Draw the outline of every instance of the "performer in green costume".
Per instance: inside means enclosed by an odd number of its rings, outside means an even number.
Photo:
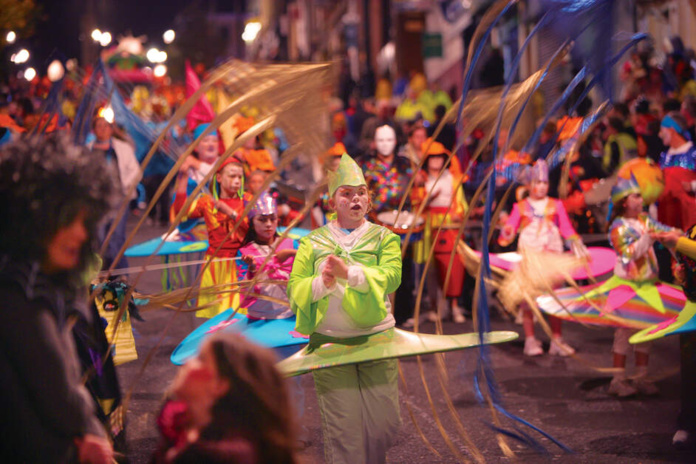
[[[337,212],[337,219],[311,233],[301,241],[289,280],[288,293],[292,309],[297,315],[297,331],[310,336],[310,343],[349,343],[356,338],[378,334],[389,335],[395,324],[388,295],[398,288],[401,278],[400,238],[386,228],[368,222],[365,218],[370,206],[369,193],[361,170],[351,157],[344,153],[337,170],[329,179],[330,206]],[[383,463],[400,425],[398,393],[398,367],[395,358],[346,365],[313,371],[322,420],[326,463]]]

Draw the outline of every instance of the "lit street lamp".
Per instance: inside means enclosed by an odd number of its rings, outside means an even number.
[[[110,33],[108,32],[103,32],[100,37],[99,42],[102,47],[105,47],[111,43],[112,37]]]
[[[249,44],[253,42],[262,28],[262,24],[258,21],[249,21],[246,25],[241,37],[245,43]]]
[[[163,33],[163,40],[165,44],[171,44],[175,39],[176,35],[174,30],[170,29]]]
[[[16,64],[20,64],[24,63],[28,61],[30,57],[30,55],[29,51],[25,49],[21,49],[20,51],[15,54],[14,53],[11,57],[11,61]]]
[[[159,50],[155,48],[152,48],[147,51],[146,56],[148,60],[152,63],[164,63],[167,59],[167,53]]]
[[[59,60],[53,60],[50,64],[47,69],[47,76],[51,82],[55,82],[61,79],[64,75],[64,68],[62,64]]]
[[[36,72],[34,68],[30,67],[31,68],[27,68],[24,72],[24,78],[28,81],[32,81],[36,76]]]
[[[153,74],[155,77],[160,78],[165,76],[167,72],[167,68],[164,64],[159,64],[154,67]]]
[[[11,44],[15,42],[16,38],[16,33],[13,31],[9,31],[6,36],[6,40],[8,44]]]

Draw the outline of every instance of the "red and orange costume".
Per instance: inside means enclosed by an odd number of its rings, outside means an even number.
[[[204,218],[208,234],[209,246],[205,257],[210,260],[214,258],[235,258],[249,227],[248,218],[235,219],[219,210],[214,199],[210,195],[202,194],[191,203],[184,219]],[[203,288],[237,281],[237,270],[235,260],[207,262],[200,284]],[[218,296],[200,295],[198,301],[199,306],[215,303],[211,306],[200,310],[195,313],[199,317],[211,318],[229,308],[235,308],[239,306],[239,295],[235,291]],[[237,197],[220,199],[218,201],[230,207],[240,217],[246,204],[251,198],[250,194],[241,192]],[[183,208],[186,198],[181,195],[177,195],[173,207],[177,213]],[[236,227],[235,233],[229,233]]]

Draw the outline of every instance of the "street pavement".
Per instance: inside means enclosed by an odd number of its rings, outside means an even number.
[[[400,387],[402,426],[395,443],[388,455],[388,463],[453,463],[472,459],[467,443],[473,443],[481,452],[487,462],[562,463],[641,463],[696,462],[696,452],[677,451],[670,445],[679,409],[679,350],[676,336],[654,343],[650,361],[650,374],[659,378],[660,395],[652,398],[615,399],[606,394],[610,376],[593,369],[611,366],[612,329],[587,327],[567,322],[564,326],[564,338],[578,350],[578,359],[553,357],[546,354],[535,359],[522,356],[523,340],[489,348],[501,405],[509,412],[542,429],[570,449],[571,453],[566,452],[533,430],[498,414],[501,428],[511,431],[524,432],[539,442],[546,451],[536,451],[511,439],[506,440],[516,458],[507,458],[498,445],[490,408],[477,400],[474,387],[474,374],[478,360],[478,351],[474,349],[437,355],[401,359],[400,364],[405,381]],[[139,360],[118,367],[122,390],[131,395],[127,408],[129,457],[133,463],[147,463],[158,442],[156,419],[165,392],[176,374],[176,367],[169,362],[170,353],[197,324],[192,314],[162,309],[144,313],[145,322],[133,321]],[[289,381],[298,403],[302,436],[306,446],[301,453],[302,463],[324,463],[319,414],[311,376],[306,375]],[[143,273],[136,288],[143,293],[161,292],[161,271]],[[161,235],[165,228],[145,225],[136,235],[135,243]],[[493,312],[493,329],[521,331],[521,327]],[[462,325],[443,322],[444,333],[472,332],[471,320]],[[421,325],[421,332],[435,333],[434,323]],[[145,264],[145,259],[130,259],[130,266]],[[470,438],[463,437],[459,422]],[[132,217],[128,225],[133,228],[136,218]],[[633,360],[629,356],[629,370]]]

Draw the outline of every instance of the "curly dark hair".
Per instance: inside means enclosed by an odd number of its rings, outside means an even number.
[[[277,358],[271,350],[256,345],[237,334],[216,333],[208,339],[219,375],[231,383],[228,392],[216,401],[211,411],[212,421],[201,432],[201,439],[213,441],[241,435],[256,444],[259,457],[258,462],[284,464],[298,464],[296,453],[297,446],[293,410],[285,379],[275,366]]]
[[[111,166],[107,165],[106,160],[71,144],[66,134],[53,134],[46,136],[26,138],[7,145],[0,150],[0,249],[0,255],[4,255],[17,262],[37,261],[44,262],[47,246],[58,230],[70,224],[80,212],[85,212],[85,225],[91,237],[81,251],[79,266],[68,273],[70,277],[76,277],[84,271],[92,259],[98,222],[116,204],[121,200],[122,195],[116,185],[117,175]]]

